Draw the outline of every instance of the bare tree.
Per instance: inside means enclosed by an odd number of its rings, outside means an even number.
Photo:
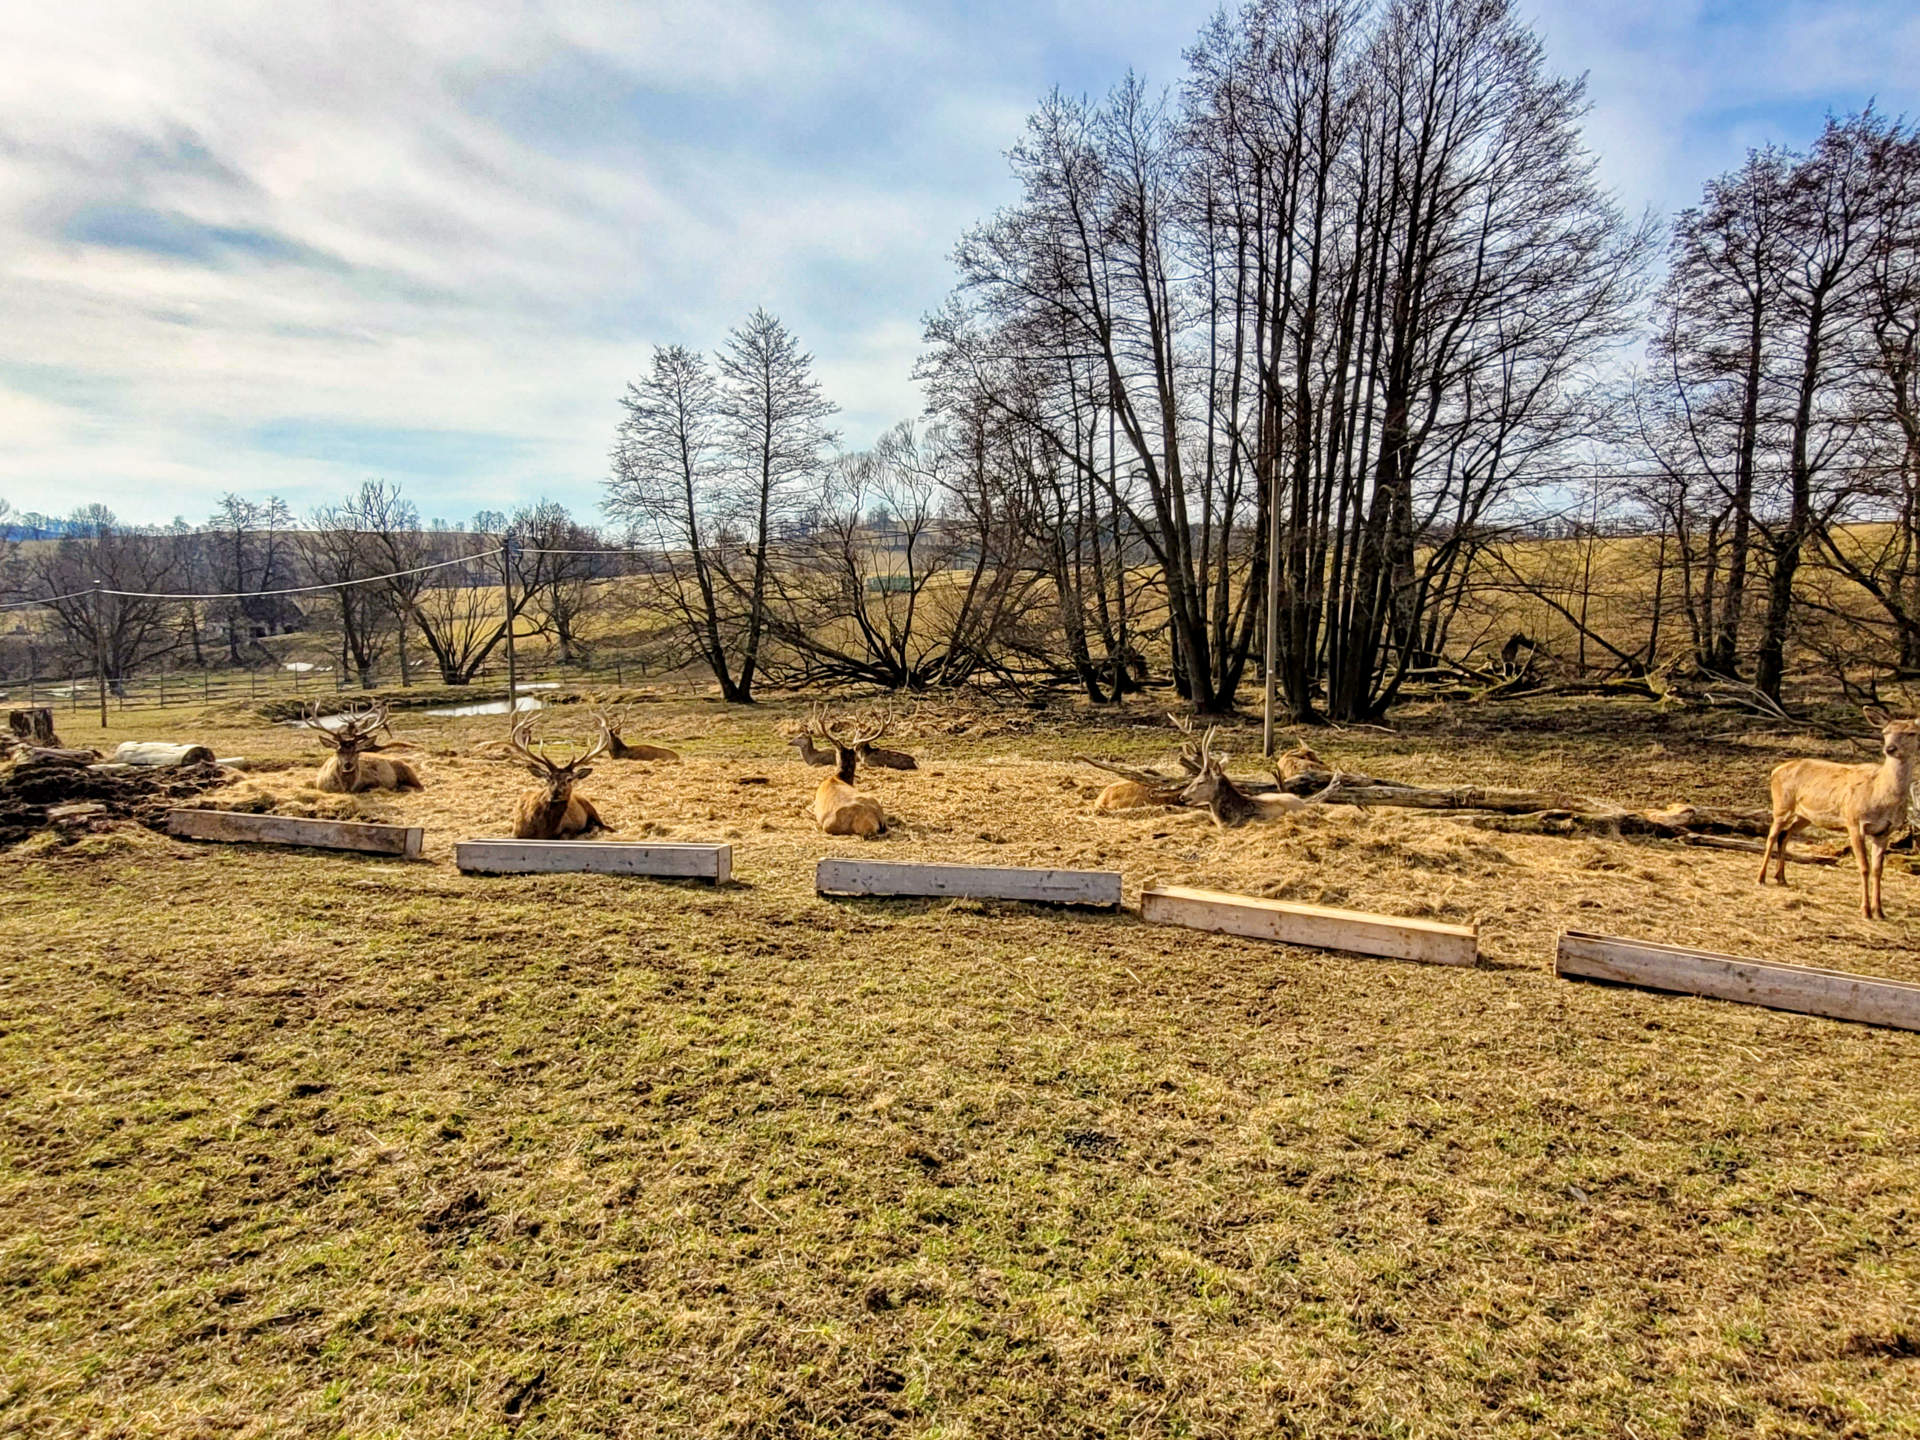
[[[626,413],[616,433],[605,505],[609,514],[626,523],[636,538],[652,547],[656,562],[649,576],[655,597],[674,615],[695,656],[709,669],[729,702],[742,698],[732,659],[743,631],[714,549],[725,526],[720,512],[719,393],[701,355],[678,345],[656,348],[648,375],[629,385],[621,402]]]
[[[778,319],[761,308],[731,333],[719,357],[718,431],[729,462],[726,515],[745,538],[738,550],[722,545],[715,554],[720,579],[744,606],[744,631],[729,699],[750,704],[767,628],[767,602],[777,540],[805,488],[821,479],[825,452],[838,437],[823,424],[839,408],[824,397],[812,373],[812,358]]]

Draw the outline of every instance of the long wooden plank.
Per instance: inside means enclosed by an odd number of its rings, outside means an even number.
[[[643,842],[556,840],[477,839],[455,843],[455,863],[461,871],[486,874],[579,873],[708,879],[717,884],[727,883],[731,875],[731,845],[724,843]]]
[[[1477,962],[1477,928],[1302,904],[1186,887],[1156,887],[1142,892],[1141,913],[1143,920],[1310,947],[1443,964],[1471,965]]]
[[[1727,1000],[1813,1015],[1920,1031],[1920,984],[1833,970],[1746,958],[1657,943],[1569,931],[1562,934],[1557,947],[1555,973],[1563,978],[1593,980]]]
[[[280,844],[418,858],[421,853],[424,829],[376,823],[327,820],[215,810],[176,809],[169,812],[168,832],[175,837],[220,842]]]
[[[823,894],[906,897],[944,897],[1012,900],[1110,909],[1122,903],[1121,872],[873,861],[828,857],[817,862],[816,891]]]

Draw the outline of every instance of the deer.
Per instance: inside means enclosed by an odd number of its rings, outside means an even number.
[[[1325,802],[1341,783],[1341,774],[1335,770],[1327,786],[1313,796],[1301,797],[1282,791],[1273,795],[1247,796],[1228,778],[1224,769],[1231,756],[1211,750],[1216,729],[1210,727],[1200,741],[1198,753],[1199,774],[1180,794],[1181,803],[1206,805],[1216,826],[1224,828],[1237,826],[1251,820],[1263,820],[1285,815],[1294,815]],[[1282,778],[1276,768],[1276,780]]]
[[[801,759],[806,765],[823,767],[837,764],[837,756],[831,748],[824,748],[815,744],[815,737],[811,730],[804,730],[789,737],[787,743],[797,748]]]
[[[606,753],[609,759],[651,761],[677,762],[680,758],[677,752],[662,746],[645,743],[629,744],[622,739],[622,732],[631,717],[625,706],[611,712],[597,705],[588,707],[606,743]]]
[[[516,839],[550,840],[589,834],[596,829],[613,832],[588,799],[574,793],[575,784],[593,774],[589,763],[607,751],[609,738],[603,733],[586,752],[561,765],[549,758],[532,743],[533,718],[529,716],[516,721],[504,748],[510,757],[524,764],[541,784],[520,794],[512,833]]]
[[[425,787],[414,768],[404,760],[389,759],[373,753],[405,742],[392,742],[387,703],[376,701],[351,707],[335,716],[322,718],[317,701],[309,704],[301,720],[335,751],[319,768],[314,783],[321,792],[349,794],[378,789],[420,790]],[[382,732],[390,737],[387,746],[377,741]]]
[[[892,724],[893,715],[890,709],[877,729],[856,744],[855,748],[859,763],[867,766],[906,771],[918,770],[917,761],[913,756],[902,751],[877,747],[872,742],[885,734]]]
[[[1864,712],[1870,722],[1881,728],[1881,761],[1851,765],[1813,758],[1792,759],[1774,768],[1770,777],[1772,818],[1762,857],[1758,883],[1765,886],[1770,861],[1779,884],[1786,886],[1787,840],[1809,825],[1845,830],[1861,877],[1863,916],[1869,920],[1886,918],[1882,898],[1882,877],[1887,849],[1894,831],[1907,820],[1909,788],[1916,758],[1920,756],[1920,721],[1893,718],[1876,706]]]
[[[885,813],[877,799],[859,794],[853,783],[861,744],[871,742],[881,731],[846,739],[839,734],[829,719],[824,706],[815,705],[811,720],[811,738],[823,739],[832,746],[836,757],[836,774],[822,781],[816,790],[810,810],[823,833],[871,838],[886,833]]]

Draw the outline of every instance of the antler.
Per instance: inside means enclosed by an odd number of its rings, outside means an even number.
[[[305,708],[301,723],[317,730],[327,742],[339,748],[365,741],[384,730],[390,730],[388,705],[383,701],[370,701],[335,712],[330,717],[320,715],[320,701],[311,701]],[[333,724],[326,723],[329,718],[334,720]]]
[[[855,737],[849,744],[849,748],[859,749],[864,746],[868,746],[883,736],[890,729],[894,716],[890,705],[881,717],[878,727]]]
[[[530,713],[513,723],[508,740],[504,742],[504,747],[512,757],[530,765],[536,765],[557,776],[572,772],[610,749],[611,738],[604,729],[599,737],[589,749],[562,764],[545,755],[542,750],[533,747],[534,716]]]
[[[605,735],[617,737],[626,726],[630,717],[630,706],[612,706],[602,695],[589,702],[588,710]]]

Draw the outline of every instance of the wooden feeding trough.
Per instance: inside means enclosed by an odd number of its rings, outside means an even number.
[[[455,843],[455,863],[462,872],[489,874],[591,873],[612,875],[707,879],[718,885],[731,878],[731,845],[722,843],[634,842],[582,840],[475,839]]]
[[[1563,978],[1597,981],[1707,997],[1825,1017],[1920,1031],[1920,985],[1841,971],[1733,956],[1671,945],[1570,931],[1562,934],[1557,945],[1555,973]]]
[[[231,843],[258,843],[371,853],[410,859],[420,857],[425,829],[366,822],[337,821],[217,810],[177,809],[168,813],[168,834],[178,838]]]
[[[1476,927],[1291,903],[1210,890],[1162,886],[1142,892],[1141,915],[1144,920],[1314,948],[1344,951],[1366,955],[1453,965],[1473,965],[1478,958]]]
[[[817,862],[815,891],[824,895],[888,897],[998,899],[1095,908],[1116,908],[1121,902],[1122,874],[1111,871],[974,866],[829,858]]]

